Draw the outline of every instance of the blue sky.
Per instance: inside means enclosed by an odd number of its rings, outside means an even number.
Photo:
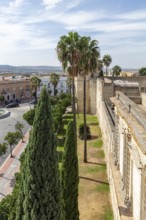
[[[81,35],[89,36],[93,39],[98,40],[101,54],[101,59],[106,54],[110,54],[113,60],[111,67],[115,65],[120,65],[123,69],[124,67],[135,68],[139,68],[146,65],[146,1],[144,0],[136,1],[138,0],[71,0],[73,1],[65,0],[0,0],[0,64],[21,65],[52,65],[56,66],[60,64],[57,58],[56,51],[56,46],[60,36],[67,35],[69,31],[76,31]]]

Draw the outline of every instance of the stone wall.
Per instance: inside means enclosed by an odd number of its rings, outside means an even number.
[[[103,83],[102,79],[98,79],[97,82],[97,93],[98,95],[96,97],[96,113],[98,117],[101,129],[104,142],[104,149],[107,167],[108,181],[109,179],[111,198],[113,210],[115,220],[121,220],[120,213],[118,206],[118,202],[117,193],[113,176],[112,163],[113,165],[113,158],[114,142],[115,142],[114,137],[114,133],[115,131],[113,123],[110,116],[109,115],[104,101],[103,100]]]
[[[141,96],[142,104],[145,108],[146,106],[146,93],[141,93]]]
[[[77,77],[75,80],[75,84],[76,96],[78,100],[77,105],[77,111],[80,112],[78,113],[83,112],[83,102],[84,88],[83,90],[84,86],[83,88],[84,82],[83,77]],[[86,113],[90,113],[90,81],[87,77],[86,82]]]

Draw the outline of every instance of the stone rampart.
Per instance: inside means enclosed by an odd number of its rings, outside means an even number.
[[[146,106],[146,93],[141,93],[141,96],[142,104],[145,108]]]
[[[130,112],[128,113],[132,113],[133,115],[142,126],[146,129],[146,112],[144,111],[131,100],[121,92],[119,91],[117,91],[116,94],[118,98],[123,104],[127,109]]]
[[[102,79],[98,79],[97,81],[97,85],[96,108],[96,113],[98,117],[101,129],[104,142],[104,147],[106,162],[107,166],[107,170],[108,178],[110,186],[111,198],[114,216],[114,219],[117,220],[121,220],[120,213],[118,205],[118,200],[117,195],[114,178],[113,177],[113,172],[111,164],[113,163],[113,157],[114,141],[115,143],[114,137],[114,133],[115,131],[113,122],[109,114],[108,110],[104,101],[103,100],[103,89],[102,87],[103,83]]]

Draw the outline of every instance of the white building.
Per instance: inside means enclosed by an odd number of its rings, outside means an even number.
[[[38,89],[38,96],[39,96],[42,89],[44,85],[45,85],[48,91],[51,91],[51,96],[54,96],[54,87],[50,81],[50,76],[42,76],[44,77],[39,77],[41,80],[40,89]],[[68,92],[68,87],[66,81],[68,77],[66,76],[60,76],[60,79],[56,88],[58,92],[57,94],[64,93]]]

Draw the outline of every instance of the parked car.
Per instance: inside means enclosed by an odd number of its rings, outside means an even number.
[[[10,103],[4,107],[8,108],[17,107],[20,105],[16,102],[12,102],[14,103]]]

